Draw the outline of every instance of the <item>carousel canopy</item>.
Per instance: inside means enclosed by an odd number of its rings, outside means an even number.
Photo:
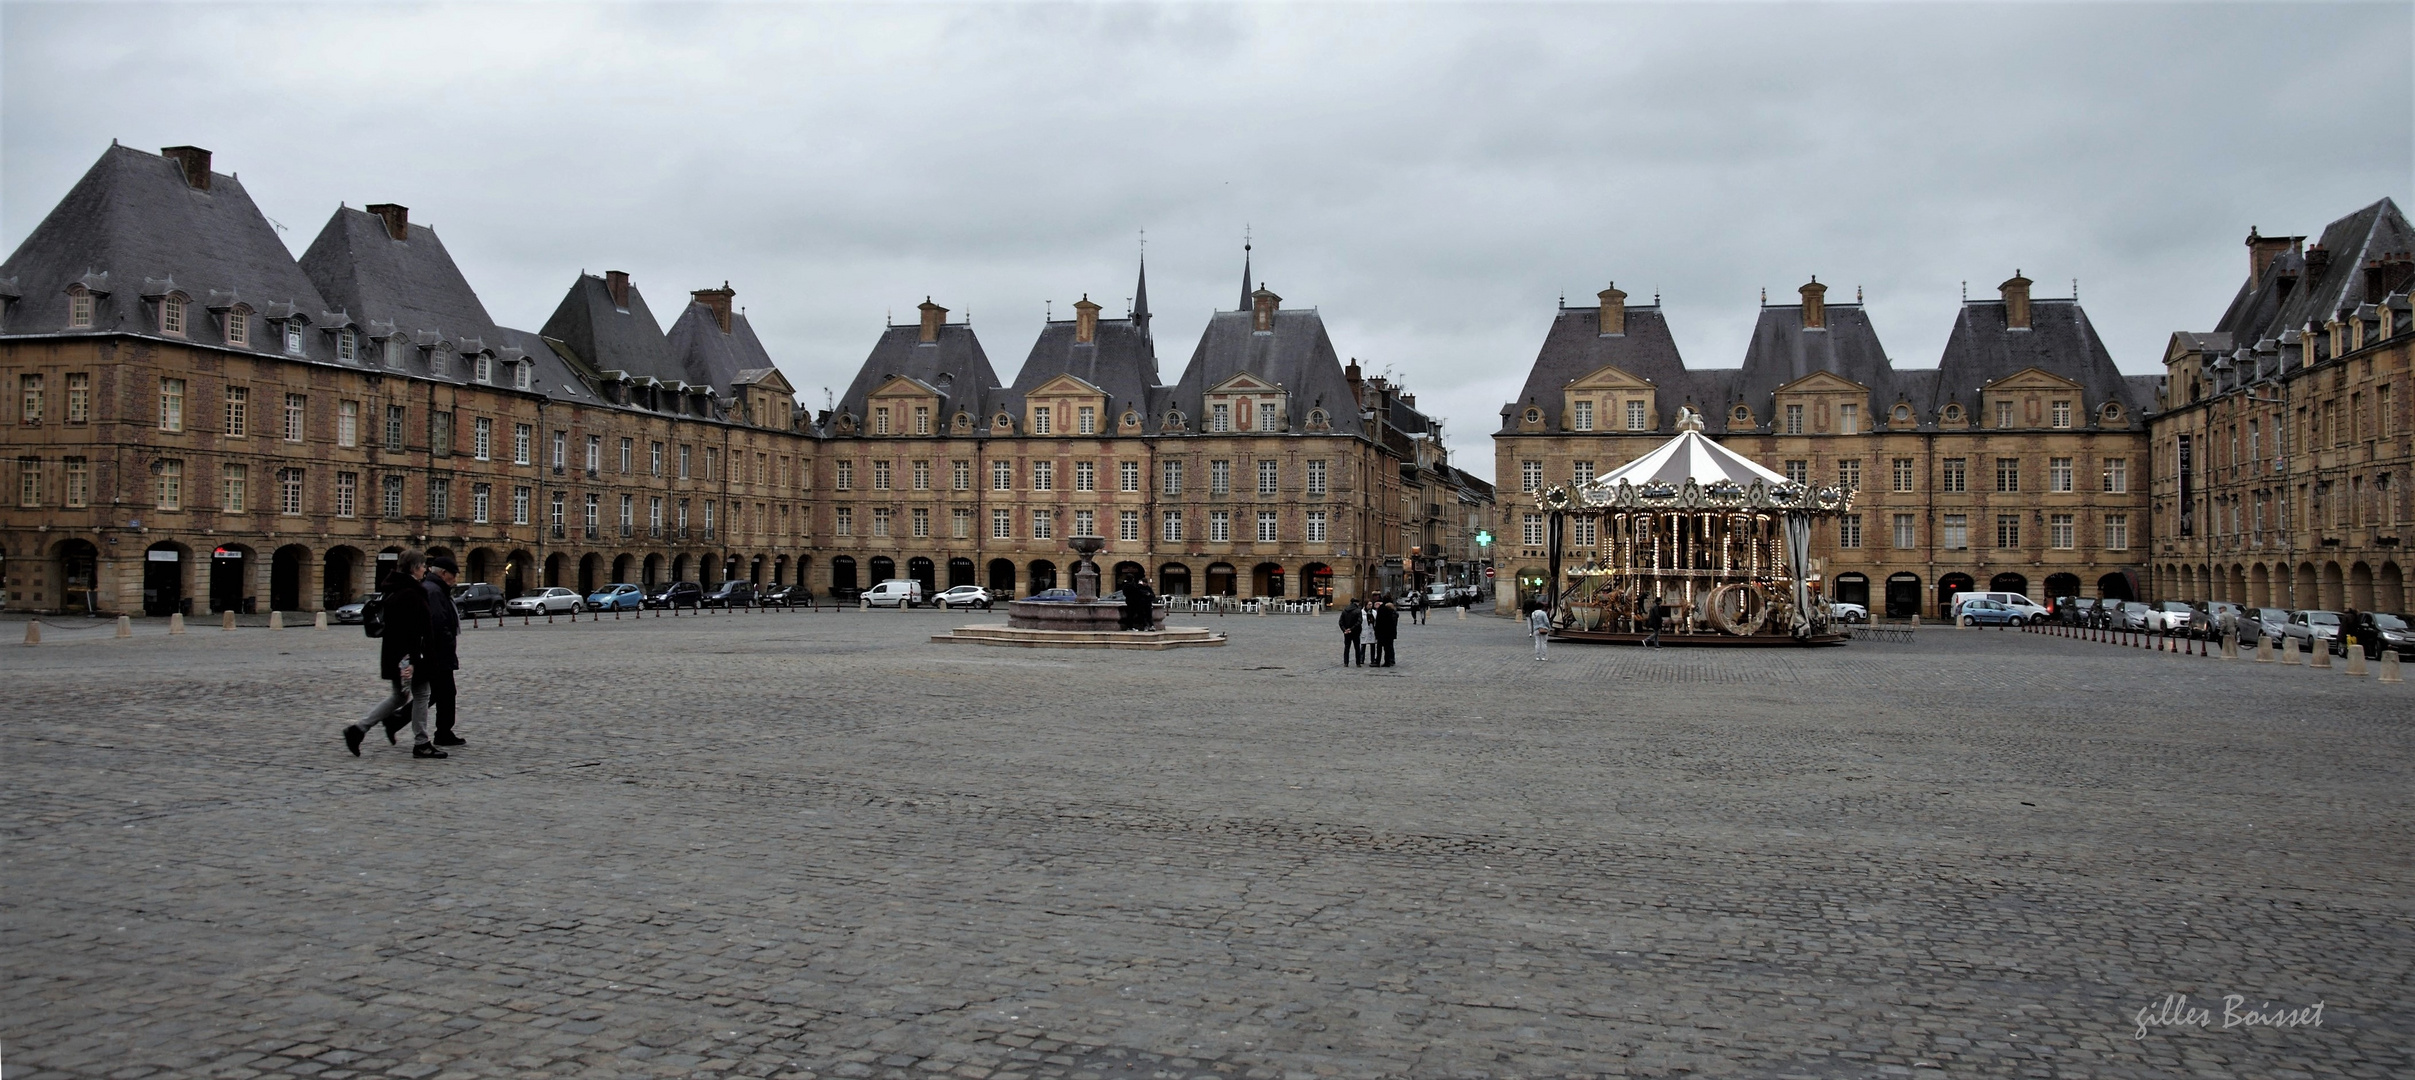
[[[1785,483],[1785,477],[1752,461],[1706,437],[1699,430],[1686,430],[1641,458],[1594,479],[1588,487],[1614,489],[1621,482],[1639,486],[1654,482],[1681,488],[1689,479],[1707,489],[1725,481],[1746,488],[1756,482],[1772,486]]]
[[[1782,510],[1817,513],[1837,511],[1850,505],[1850,493],[1834,487],[1816,487],[1791,481],[1704,436],[1701,417],[1688,408],[1678,421],[1679,434],[1643,457],[1570,490],[1556,487],[1540,494],[1538,504],[1546,509],[1617,508],[1695,510],[1733,509]]]

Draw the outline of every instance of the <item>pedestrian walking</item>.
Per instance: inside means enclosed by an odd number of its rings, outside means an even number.
[[[1406,600],[1412,621],[1415,625],[1422,625],[1426,624],[1427,597],[1422,593],[1412,593]]]
[[[420,583],[427,600],[430,625],[424,654],[427,680],[431,696],[428,708],[434,720],[433,744],[438,747],[467,745],[455,732],[455,672],[459,667],[457,642],[461,623],[459,613],[452,600],[452,591],[457,582],[458,568],[451,556],[437,556],[427,560],[428,572]]]
[[[1343,608],[1338,619],[1344,646],[1342,666],[1364,665],[1364,647],[1360,642],[1365,623],[1364,613],[1356,598],[1352,598]]]
[[[368,729],[383,724],[390,744],[406,721],[414,728],[414,758],[443,758],[449,755],[432,744],[426,721],[430,693],[424,657],[430,620],[424,591],[419,584],[425,573],[424,556],[415,549],[407,549],[398,556],[396,567],[383,584],[378,601],[382,626],[379,674],[393,686],[389,697],[360,722],[345,727],[342,733],[348,750],[357,758]]]
[[[1655,597],[1652,602],[1650,613],[1647,619],[1647,634],[1643,642],[1644,647],[1655,649],[1660,648],[1660,637],[1666,615],[1666,608],[1661,603],[1659,598]]]
[[[1534,659],[1539,662],[1547,661],[1547,641],[1552,628],[1550,613],[1542,604],[1530,604],[1527,620],[1528,630],[1534,641]]]
[[[1370,660],[1373,666],[1390,667],[1396,665],[1395,643],[1400,615],[1398,608],[1387,599],[1376,610],[1373,624],[1376,656]]]

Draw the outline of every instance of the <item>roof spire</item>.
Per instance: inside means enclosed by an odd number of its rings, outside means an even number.
[[[1146,335],[1150,314],[1148,309],[1146,289],[1145,250],[1145,229],[1142,243],[1144,247],[1140,261],[1135,292],[1131,301],[1131,319],[1137,329]]]
[[[1237,310],[1246,311],[1251,309],[1252,276],[1250,255],[1252,248],[1250,226],[1245,223],[1245,260],[1240,293],[1240,298]]]

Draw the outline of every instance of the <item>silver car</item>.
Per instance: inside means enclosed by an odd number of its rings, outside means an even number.
[[[2315,642],[2320,641],[2327,650],[2336,654],[2341,651],[2338,644],[2341,627],[2341,616],[2337,612],[2322,610],[2299,610],[2291,613],[2290,620],[2285,626],[2284,633],[2297,642],[2301,649],[2311,653]]]
[[[573,590],[562,587],[550,587],[527,592],[506,602],[505,608],[506,614],[580,614],[586,610],[585,600]]]

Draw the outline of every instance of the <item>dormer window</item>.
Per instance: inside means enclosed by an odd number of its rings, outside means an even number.
[[[403,343],[397,336],[385,338],[382,348],[382,362],[386,368],[398,370],[403,367]]]
[[[1740,405],[1733,410],[1733,421],[1740,424],[1749,423],[1751,418],[1748,407]]]
[[[449,377],[450,359],[451,352],[450,347],[440,343],[429,352],[430,376],[440,378]]]
[[[483,354],[476,358],[475,365],[475,380],[481,384],[491,384],[493,359]]]
[[[1135,411],[1128,410],[1122,416],[1120,422],[1122,426],[1128,427],[1137,426],[1140,421],[1138,415]]]
[[[2121,422],[2122,415],[2120,406],[2116,403],[2108,402],[2102,408],[2103,421],[2108,424],[2117,424]]]
[[[1165,427],[1175,429],[1183,428],[1185,421],[1185,416],[1178,410],[1169,410],[1165,418]]]
[[[1216,403],[1211,406],[1211,415],[1210,430],[1219,433],[1231,431],[1231,406],[1227,403]]]
[[[1312,410],[1308,417],[1308,423],[1313,427],[1322,427],[1328,423],[1329,417],[1325,410],[1320,408]]]
[[[514,385],[515,389],[526,391],[532,389],[533,381],[533,361],[523,361],[514,365]]]
[[[1258,406],[1258,430],[1268,432],[1278,429],[1278,413],[1277,404],[1270,402],[1261,402]]]
[[[1052,417],[1051,406],[1036,406],[1031,409],[1032,416],[1031,433],[1037,435],[1045,435],[1052,434]]]
[[[250,309],[243,305],[237,305],[227,311],[225,316],[224,337],[228,345],[238,347],[250,347],[249,329]]]
[[[186,337],[188,301],[181,293],[168,293],[162,300],[160,310],[160,329],[163,334],[176,337]]]
[[[82,285],[70,286],[68,292],[69,304],[68,323],[69,328],[90,328],[93,324],[95,309],[93,294]]]
[[[283,322],[284,349],[287,354],[297,356],[305,355],[305,344],[302,320],[290,317]]]
[[[338,359],[348,362],[357,360],[357,338],[353,329],[347,328],[336,331],[336,350]]]
[[[1529,424],[1541,423],[1542,415],[1539,409],[1531,407],[1524,412],[1524,421]]]
[[[1893,409],[1893,420],[1898,423],[1909,423],[1912,419],[1912,411],[1908,405],[1900,404]]]
[[[890,409],[886,406],[876,406],[873,411],[873,433],[877,435],[886,435],[891,434],[891,422]]]
[[[1943,420],[1948,423],[1962,423],[1963,416],[1961,408],[1958,404],[1949,404],[1943,411]]]
[[[1011,432],[1012,426],[1011,415],[1001,411],[993,420],[993,428],[994,432],[1002,434]]]

